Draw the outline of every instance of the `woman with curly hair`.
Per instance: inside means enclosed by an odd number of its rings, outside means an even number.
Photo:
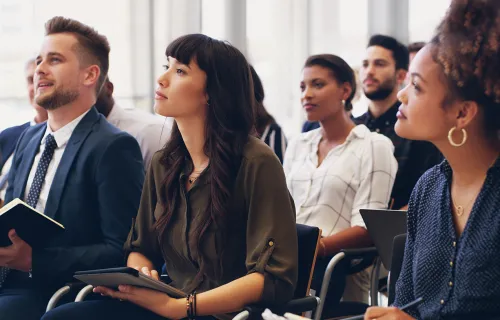
[[[433,40],[418,53],[410,68],[411,83],[398,94],[402,103],[395,128],[398,135],[409,139],[430,141],[437,146],[445,157],[445,161],[426,172],[415,187],[409,203],[407,239],[401,274],[396,285],[395,307],[400,307],[418,298],[423,298],[423,303],[405,313],[395,308],[370,308],[365,315],[365,319],[498,319],[500,315],[500,254],[500,138],[500,0],[454,0],[439,27]]]
[[[189,294],[188,298],[175,299],[156,291],[121,285],[117,291],[97,286],[94,291],[118,300],[87,301],[62,306],[45,315],[44,319],[176,319],[220,315],[240,310],[246,305],[260,302],[268,305],[284,303],[292,298],[297,279],[298,251],[293,201],[288,193],[282,166],[272,150],[257,138],[251,136],[254,124],[254,96],[252,78],[248,63],[241,52],[227,43],[199,34],[182,36],[169,45],[166,51],[167,65],[158,80],[155,108],[156,113],[176,119],[170,138],[165,148],[155,154],[147,174],[138,215],[125,247],[129,253],[127,265],[138,269],[147,275],[158,278],[158,270],[165,264],[167,273],[172,280],[171,285]]]

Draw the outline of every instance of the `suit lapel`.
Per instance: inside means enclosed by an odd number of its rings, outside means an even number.
[[[34,159],[40,147],[41,141],[46,130],[46,124],[40,127],[37,133],[35,133],[27,144],[23,152],[23,156],[20,164],[16,171],[17,175],[15,180],[21,182],[14,184],[13,198],[18,198],[23,199],[28,178],[33,165]]]
[[[93,107],[86,116],[82,119],[73,132],[67,144],[53,180],[47,201],[44,214],[52,218],[55,218],[59,205],[67,180],[68,175],[78,153],[86,138],[90,134],[95,123],[99,119],[99,115]]]

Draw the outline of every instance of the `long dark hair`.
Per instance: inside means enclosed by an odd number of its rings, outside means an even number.
[[[340,84],[349,83],[351,87],[351,93],[345,101],[345,111],[351,111],[353,107],[352,105],[352,101],[356,93],[356,80],[354,72],[350,66],[341,58],[335,55],[329,54],[312,55],[307,59],[305,63],[304,68],[313,66],[317,65],[328,69],[332,72],[333,78]]]
[[[275,119],[268,113],[263,104],[263,101],[265,97],[264,89],[260,78],[252,65],[250,65],[250,68],[252,76],[254,88],[255,103],[254,107],[255,115],[255,128],[259,136],[262,136],[267,126],[268,125],[275,122]]]
[[[244,56],[239,50],[227,43],[213,39],[201,34],[189,34],[181,37],[172,42],[166,49],[166,56],[170,56],[186,65],[194,60],[206,74],[206,91],[209,98],[209,103],[205,125],[205,137],[204,151],[210,160],[209,170],[210,190],[210,198],[206,209],[202,212],[199,226],[188,239],[189,243],[196,243],[202,262],[200,266],[200,274],[202,273],[205,260],[201,248],[202,239],[211,224],[215,224],[218,232],[224,235],[226,226],[228,203],[232,192],[235,179],[241,163],[243,150],[253,128],[254,118],[253,107],[254,101],[252,80],[248,64]],[[174,124],[170,138],[163,151],[163,155],[160,161],[167,172],[160,190],[162,196],[160,200],[166,210],[155,226],[161,239],[176,208],[180,193],[179,176],[186,165],[192,162],[176,123]]]

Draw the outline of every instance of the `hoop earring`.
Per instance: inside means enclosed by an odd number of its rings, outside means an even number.
[[[461,131],[463,135],[462,141],[459,143],[455,143],[452,136],[454,132],[454,131],[458,128],[454,127],[449,131],[448,135],[448,139],[450,144],[455,147],[459,147],[463,145],[464,145],[467,140],[467,133],[465,129],[461,129]]]

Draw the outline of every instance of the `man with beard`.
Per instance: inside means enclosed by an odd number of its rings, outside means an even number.
[[[391,139],[395,147],[395,156],[398,162],[398,171],[392,193],[391,208],[396,209],[406,209],[410,195],[416,183],[425,171],[439,162],[443,158],[438,150],[430,143],[421,141],[411,141],[397,136],[394,129],[400,104],[397,97],[398,92],[405,79],[409,64],[409,56],[408,49],[394,38],[383,35],[374,35],[370,39],[360,71],[360,76],[365,96],[370,100],[368,112],[353,120],[358,124],[365,124],[370,130],[383,134]]]
[[[132,136],[119,130],[107,122],[93,107],[98,93],[106,78],[109,64],[109,46],[107,39],[91,28],[77,21],[56,16],[45,24],[46,34],[40,52],[36,59],[35,83],[35,99],[37,104],[48,111],[48,121],[29,128],[22,134],[15,150],[13,162],[9,175],[6,203],[16,198],[22,199],[29,205],[65,226],[64,234],[50,238],[45,248],[30,246],[11,229],[8,233],[12,245],[0,249],[0,319],[5,320],[31,320],[40,319],[50,297],[58,287],[71,280],[75,271],[119,266],[123,264],[122,247],[138,209],[144,177],[143,161],[138,143]]]

